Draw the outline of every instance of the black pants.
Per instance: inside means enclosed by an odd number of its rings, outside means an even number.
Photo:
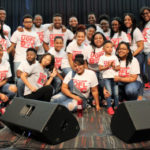
[[[45,86],[39,89],[35,92],[30,93],[32,94],[26,95],[23,97],[26,98],[36,100],[45,101],[50,102],[51,96],[52,98],[53,89],[50,85],[49,86]]]

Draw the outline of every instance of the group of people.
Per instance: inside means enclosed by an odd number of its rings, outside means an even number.
[[[97,24],[95,13],[90,13],[88,16],[88,20],[89,24],[85,25],[78,23],[77,17],[73,16],[69,18],[69,28],[62,24],[62,16],[59,14],[54,14],[52,23],[47,24],[43,24],[43,19],[41,15],[37,14],[32,19],[32,16],[27,14],[23,18],[23,27],[19,26],[11,36],[11,30],[9,26],[5,24],[6,14],[6,10],[0,7],[0,96],[1,108],[6,107],[10,102],[14,96],[23,97],[28,99],[44,101],[52,103],[57,103],[65,106],[71,111],[76,111],[80,102],[85,109],[90,104],[95,105],[97,111],[99,111],[101,104],[107,106],[107,112],[110,116],[114,114],[120,102],[127,100],[142,100],[144,87],[150,87],[150,7],[143,7],[140,11],[141,22],[139,27],[137,25],[136,20],[133,14],[127,12],[122,18],[118,17],[113,18],[110,23],[109,16],[104,14],[99,17],[99,23]],[[14,71],[14,78],[15,84],[10,84],[9,79]],[[10,65],[12,63],[9,58],[10,54],[13,56],[13,70],[11,70]]]

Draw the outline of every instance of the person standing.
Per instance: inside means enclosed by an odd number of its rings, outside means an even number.
[[[8,52],[11,52],[15,47],[14,62],[14,71],[16,75],[16,71],[21,62],[26,60],[26,52],[28,48],[35,48],[38,52],[38,49],[41,44],[38,36],[36,32],[32,31],[33,21],[33,20],[32,16],[27,14],[23,18],[23,26],[24,24],[23,32],[20,32],[17,30],[14,32],[11,38],[11,45],[8,50]]]

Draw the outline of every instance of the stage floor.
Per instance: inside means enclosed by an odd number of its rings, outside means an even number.
[[[24,136],[17,134],[6,127],[0,130],[0,149],[5,150],[10,150],[8,149],[16,150],[27,149],[25,150],[32,149],[30,150],[37,149],[43,150],[50,149],[70,149],[68,150],[77,149],[150,149],[150,141],[142,142],[131,144],[129,144],[125,143],[113,135],[112,135],[110,127],[111,118],[112,117],[107,114],[106,109],[107,108],[102,108],[101,112],[96,112],[94,108],[90,108],[86,110],[85,110],[82,118],[79,118],[74,114],[77,118],[78,121],[80,125],[80,130],[79,134],[75,138],[62,143],[57,145],[49,145]],[[149,99],[150,101],[150,90],[145,90],[144,95],[144,99]]]

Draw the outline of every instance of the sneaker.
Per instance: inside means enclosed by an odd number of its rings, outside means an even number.
[[[112,107],[110,107],[107,109],[107,113],[110,115],[114,115],[114,111]]]

